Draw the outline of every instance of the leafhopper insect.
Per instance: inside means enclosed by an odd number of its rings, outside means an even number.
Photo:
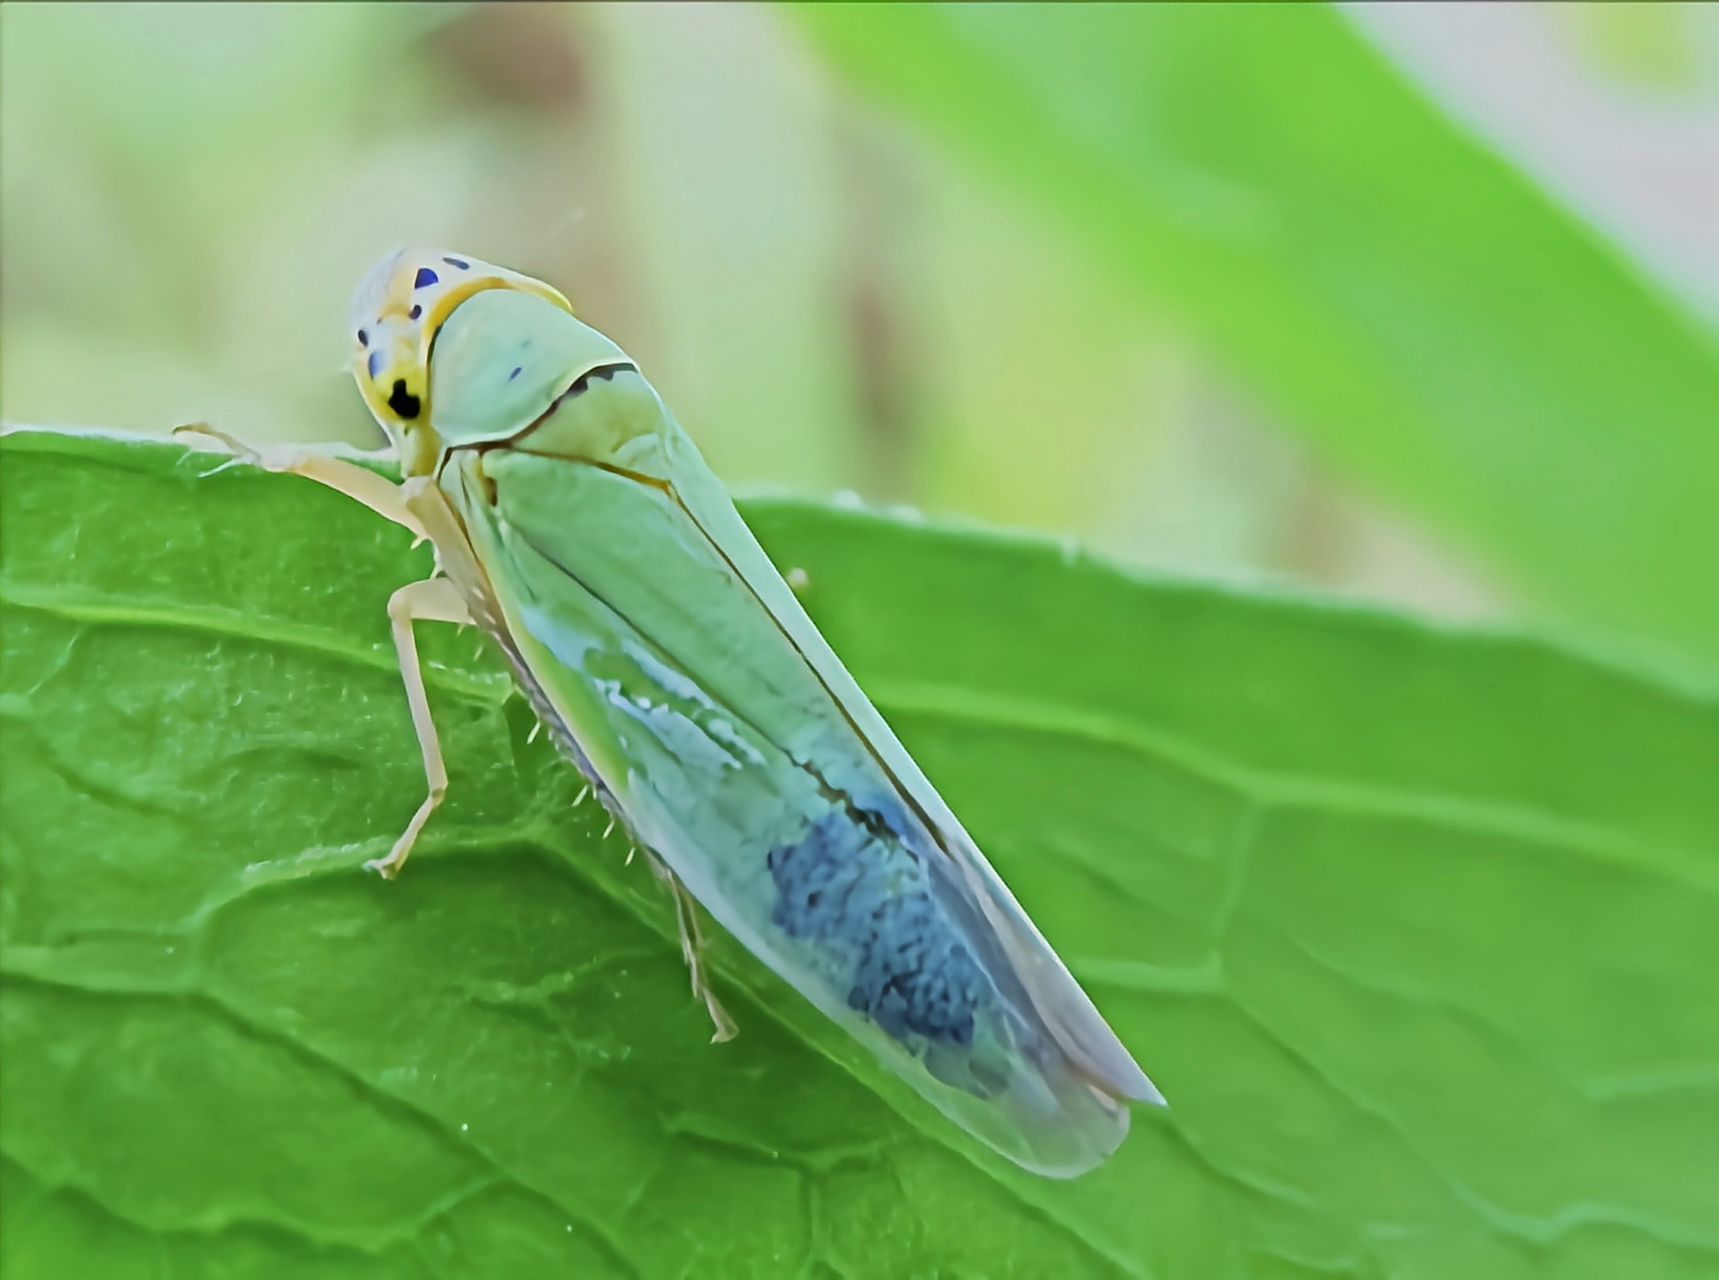
[[[414,622],[476,622],[495,640],[547,730],[673,890],[692,981],[724,1039],[733,1029],[703,977],[693,899],[815,1006],[853,1034],[954,1122],[1024,1167],[1049,1176],[1074,1176],[1105,1160],[1128,1132],[1128,1101],[1164,1102],[844,667],[743,523],[725,490],[632,360],[545,283],[458,254],[398,251],[377,264],[358,287],[351,317],[356,383],[391,444],[404,478],[397,486],[350,462],[302,449],[251,452],[262,465],[331,485],[434,544],[437,574],[397,590],[387,606],[429,785],[427,796],[377,871],[396,875],[448,785],[418,662]]]

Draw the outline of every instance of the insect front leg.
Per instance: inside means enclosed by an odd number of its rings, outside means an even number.
[[[200,422],[175,428],[173,435],[201,435],[220,442],[235,459],[274,473],[298,475],[325,485],[363,504],[390,521],[409,529],[420,541],[429,537],[420,519],[408,509],[402,487],[350,461],[298,446],[249,446]]]
[[[738,1033],[737,1026],[708,985],[702,965],[703,938],[697,921],[696,902],[670,868],[655,855],[646,851],[653,875],[669,889],[674,900],[680,944],[690,974],[693,994],[704,1003],[714,1026],[711,1043],[720,1043],[733,1039]]]
[[[466,624],[472,622],[465,600],[454,583],[447,579],[433,578],[407,584],[394,592],[389,601],[388,610],[394,642],[423,761],[428,789],[425,799],[387,856],[364,864],[390,880],[397,875],[428,818],[444,798],[448,781],[440,744],[430,712],[413,626],[417,621],[436,621]]]

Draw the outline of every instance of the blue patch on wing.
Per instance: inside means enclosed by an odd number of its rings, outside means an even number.
[[[772,921],[793,938],[813,941],[846,961],[847,1005],[926,1059],[926,1065],[941,1077],[938,1048],[968,1050],[974,1045],[977,1021],[996,1006],[996,990],[933,895],[925,866],[894,827],[877,814],[843,807],[818,820],[800,842],[771,850],[766,861],[778,892]],[[983,1077],[969,1065],[953,1082],[982,1097],[1007,1082]]]

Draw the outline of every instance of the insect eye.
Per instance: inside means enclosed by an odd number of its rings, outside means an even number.
[[[367,330],[360,328],[356,332],[357,339],[361,345],[367,346],[368,340]]]

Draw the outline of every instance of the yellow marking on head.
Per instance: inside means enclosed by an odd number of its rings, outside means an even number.
[[[484,289],[507,288],[537,294],[572,313],[574,308],[558,290],[527,276],[463,255],[430,250],[397,249],[379,261],[365,274],[353,296],[349,319],[356,344],[352,369],[364,400],[397,449],[406,475],[430,473],[442,450],[431,423],[430,358],[436,336],[451,313],[464,301]]]

